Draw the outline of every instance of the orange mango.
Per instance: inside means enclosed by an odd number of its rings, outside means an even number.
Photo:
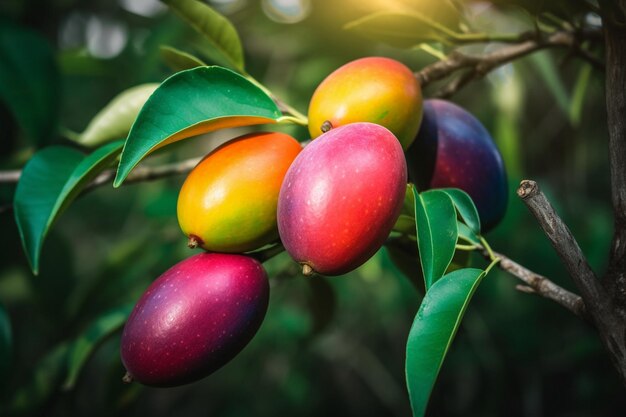
[[[271,242],[278,238],[276,211],[279,192],[285,175],[292,162],[301,150],[301,145],[291,136],[281,133],[254,133],[231,140],[210,153],[191,171],[180,190],[177,207],[179,225],[189,240],[191,247],[200,246],[209,251],[237,253],[251,251]]]
[[[410,69],[398,61],[382,57],[367,57],[350,62],[334,71],[318,86],[311,99],[308,112],[310,133],[313,139],[331,128],[357,122],[370,122],[384,126],[396,136],[405,150],[413,142],[420,126],[422,115],[422,99],[421,88]]]

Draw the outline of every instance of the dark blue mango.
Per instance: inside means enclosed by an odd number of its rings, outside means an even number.
[[[452,187],[462,189],[471,196],[477,207],[481,220],[483,231],[488,231],[498,224],[505,214],[508,196],[507,178],[501,155],[489,133],[477,118],[462,108],[445,100],[432,99],[425,101],[422,125],[416,139],[406,153],[409,173],[409,177],[421,190]]]

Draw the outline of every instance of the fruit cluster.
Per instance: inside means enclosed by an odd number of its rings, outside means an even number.
[[[392,59],[372,57],[354,61],[336,70],[321,83],[311,99],[309,110],[309,128],[313,141],[304,148],[293,138],[283,133],[256,133],[243,136],[228,142],[207,155],[188,176],[180,191],[177,211],[180,227],[188,238],[190,247],[200,247],[208,251],[191,257],[175,265],[155,281],[140,299],[126,324],[122,338],[121,357],[128,372],[127,377],[148,385],[169,386],[184,384],[204,377],[228,362],[250,341],[260,326],[268,306],[269,290],[266,272],[250,252],[280,240],[291,257],[302,265],[304,274],[342,275],[362,265],[384,244],[402,210],[408,176],[422,188],[456,187],[465,190],[476,202],[481,218],[491,228],[502,218],[506,205],[506,178],[501,158],[487,131],[472,115],[454,104],[439,100],[422,100],[420,87],[411,71],[404,65]]]

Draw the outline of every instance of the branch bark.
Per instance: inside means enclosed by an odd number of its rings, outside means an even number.
[[[606,1],[601,4],[605,9],[604,24],[607,68],[606,79],[606,95],[607,117],[609,136],[609,156],[613,210],[614,214],[614,232],[609,261],[609,267],[604,282],[622,316],[626,320],[626,45],[626,31],[625,26],[626,0],[612,2],[609,6]]]
[[[607,292],[591,269],[578,244],[567,227],[534,181],[524,180],[520,185],[517,193],[534,216],[564,264],[570,276],[580,292],[583,300],[592,322],[598,331],[601,340],[609,352],[612,361],[625,387],[626,387],[626,322],[617,314],[612,301]]]
[[[482,55],[468,55],[457,51],[453,52],[445,59],[432,64],[415,73],[415,75],[423,88],[436,81],[444,79],[457,72],[464,70],[463,74],[433,95],[439,97],[449,97],[474,80],[481,78],[489,72],[498,67],[532,53],[544,49],[562,47],[570,48],[575,54],[588,61],[595,67],[604,70],[604,63],[584,49],[580,44],[583,39],[596,39],[600,31],[557,31],[544,38],[536,36],[531,37],[529,33],[520,34],[519,43],[505,46],[496,51]]]
[[[494,252],[494,255],[501,260],[496,266],[525,283],[516,287],[519,290],[528,293],[535,294],[544,298],[551,300],[564,307],[579,317],[587,321],[589,320],[584,302],[581,297],[561,287],[546,277],[530,270],[504,255],[500,253]],[[483,249],[483,255],[486,259],[490,259],[489,253]]]

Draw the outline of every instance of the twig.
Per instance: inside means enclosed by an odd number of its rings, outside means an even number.
[[[433,95],[440,97],[447,97],[457,92],[471,81],[481,78],[490,71],[502,65],[539,50],[558,47],[568,47],[579,56],[591,63],[594,67],[604,70],[604,63],[580,46],[580,39],[596,39],[599,31],[580,32],[570,31],[557,31],[544,38],[535,36],[531,40],[528,33],[520,34],[518,43],[505,46],[496,51],[482,55],[468,55],[455,50],[446,59],[434,63],[415,73],[415,75],[423,88],[435,81],[444,79],[461,70],[466,70],[462,75]]]
[[[8,170],[6,171],[0,171],[0,183],[16,183],[18,182],[21,175],[22,170]]]
[[[182,161],[158,166],[146,167],[141,167],[137,168],[130,173],[124,182],[124,185],[132,183],[150,181],[177,175],[181,175],[189,172],[200,162],[201,158],[191,158]],[[111,169],[105,171],[100,174],[85,188],[85,192],[106,184],[112,181],[116,173],[116,169]]]
[[[591,313],[595,316],[591,310],[606,305],[607,298],[601,285],[588,263],[578,244],[568,228],[557,214],[545,196],[540,190],[536,182],[528,180],[523,180],[518,188],[517,193],[536,219],[564,264],[569,274],[579,290]]]
[[[494,252],[494,255],[501,260],[497,265],[500,269],[519,279],[525,283],[525,285],[519,285],[515,288],[526,293],[535,294],[551,300],[564,307],[576,315],[588,321],[585,305],[581,297],[561,287],[546,277],[532,271],[500,253]],[[484,248],[482,254],[487,259],[491,259],[489,254]]]

